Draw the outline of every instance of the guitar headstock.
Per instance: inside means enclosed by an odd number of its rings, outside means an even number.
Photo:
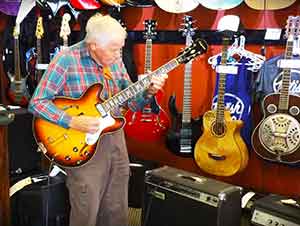
[[[71,19],[71,17],[69,13],[65,13],[62,18],[60,33],[60,37],[64,40],[67,40],[68,36],[70,35],[71,31],[69,24],[69,22]]]
[[[156,35],[157,35],[156,28],[157,22],[154,20],[145,20],[144,23],[145,27],[145,31],[143,33],[145,39],[151,39],[151,40],[155,39]]]
[[[202,39],[198,38],[189,46],[187,47],[182,51],[181,51],[177,57],[178,62],[181,63],[187,63],[191,60],[200,55],[207,52],[208,46],[206,41]]]
[[[299,36],[300,32],[300,16],[289,16],[287,20],[285,35],[285,36],[288,40],[292,40],[297,37]]]
[[[16,40],[19,36],[20,32],[20,24],[16,23],[16,24],[13,30],[13,36]]]
[[[183,18],[183,28],[178,29],[181,31],[182,31],[183,36],[189,36],[187,35],[193,36],[195,33],[195,28],[193,28],[193,21],[192,16],[186,15]]]
[[[43,24],[43,19],[40,15],[40,17],[38,17],[36,29],[36,33],[35,34],[37,38],[37,39],[41,39],[42,38],[44,33]]]

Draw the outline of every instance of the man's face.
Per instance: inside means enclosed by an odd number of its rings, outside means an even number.
[[[104,66],[107,66],[112,64],[119,60],[121,56],[121,49],[124,45],[124,39],[115,39],[111,41],[105,46],[102,46],[96,43],[94,43],[94,47],[92,48],[91,49],[91,54],[92,56],[96,61]]]

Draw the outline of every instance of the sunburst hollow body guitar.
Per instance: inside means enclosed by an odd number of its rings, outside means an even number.
[[[204,40],[198,39],[192,45],[181,52],[178,56],[154,71],[150,73],[142,79],[128,87],[112,97],[106,100],[98,99],[103,87],[99,84],[95,84],[88,88],[84,94],[80,98],[76,99],[60,97],[55,98],[53,101],[56,107],[64,110],[68,115],[73,116],[85,115],[98,117],[101,125],[98,131],[93,134],[85,133],[72,129],[66,129],[41,118],[34,118],[33,123],[34,136],[41,150],[49,160],[64,167],[78,167],[88,162],[94,155],[99,138],[103,135],[114,132],[122,128],[126,120],[122,117],[116,117],[110,113],[128,100],[146,89],[150,84],[152,76],[159,76],[170,71],[182,63],[186,63],[197,56],[207,51],[207,45]]]

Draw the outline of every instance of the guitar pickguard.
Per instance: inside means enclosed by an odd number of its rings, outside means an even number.
[[[268,116],[262,123],[259,129],[259,137],[260,141],[266,150],[271,153],[279,156],[284,155],[288,155],[298,150],[300,143],[300,126],[297,120],[291,116],[287,114],[278,113]]]

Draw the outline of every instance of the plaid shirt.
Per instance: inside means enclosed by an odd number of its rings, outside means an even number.
[[[103,71],[102,66],[96,63],[90,56],[86,45],[84,41],[82,41],[60,52],[50,63],[32,97],[28,108],[35,116],[39,116],[66,128],[68,128],[71,118],[71,116],[61,109],[57,108],[52,101],[56,96],[62,96],[66,97],[79,98],[87,88],[96,83],[100,83],[103,85],[102,98],[106,99],[114,95],[129,86],[131,83],[129,76],[122,61],[120,61],[110,66],[110,72],[113,79],[106,79],[103,75]],[[134,99],[128,101],[128,107],[135,111],[143,107],[144,105],[149,103],[149,99],[145,97],[145,92],[139,95]],[[120,112],[117,108],[117,114],[120,115]]]

